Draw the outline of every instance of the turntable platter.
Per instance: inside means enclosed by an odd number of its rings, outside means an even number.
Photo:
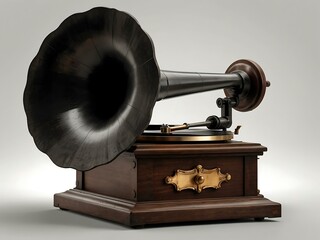
[[[198,142],[211,141],[227,141],[233,139],[233,132],[229,131],[217,130],[213,130],[205,128],[198,128],[175,131],[169,134],[161,133],[160,129],[160,125],[151,125],[137,138],[136,142]]]

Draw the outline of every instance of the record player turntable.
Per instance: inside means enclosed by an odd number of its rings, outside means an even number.
[[[251,218],[258,219],[281,217],[281,204],[271,201],[259,193],[257,179],[257,166],[258,156],[263,154],[268,149],[260,144],[233,140],[234,134],[238,133],[240,126],[231,132],[233,109],[242,112],[250,111],[256,108],[264,98],[266,88],[270,85],[261,67],[253,60],[241,59],[233,62],[224,73],[207,73],[168,71],[160,70],[156,61],[153,42],[133,17],[127,13],[114,9],[103,7],[97,7],[84,12],[71,15],[55,30],[45,38],[38,53],[30,64],[27,82],[24,93],[24,105],[28,123],[28,127],[37,147],[48,156],[59,167],[76,169],[76,187],[54,195],[54,206],[68,210],[120,223],[129,226],[140,226],[151,224]],[[209,116],[206,120],[194,123],[151,125],[150,121],[155,103],[161,100],[193,93],[215,90],[224,89],[225,97],[217,99],[217,107],[221,109],[221,116]]]

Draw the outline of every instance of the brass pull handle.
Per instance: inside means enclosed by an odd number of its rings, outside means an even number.
[[[204,183],[205,179],[204,177],[200,175],[196,175],[194,178],[194,182],[198,185],[202,185],[200,184]]]
[[[183,170],[177,169],[174,176],[168,176],[164,179],[167,184],[171,184],[175,186],[176,191],[181,191],[187,189],[191,189],[196,191],[199,193],[204,189],[208,188],[212,188],[217,189],[221,187],[222,182],[227,182],[231,180],[231,176],[229,173],[223,174],[221,173],[220,168],[208,169],[204,169],[200,164],[196,168],[189,170]]]

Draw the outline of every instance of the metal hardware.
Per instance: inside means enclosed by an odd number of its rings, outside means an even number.
[[[198,127],[205,126],[209,129],[221,129],[225,131],[228,128],[232,125],[232,107],[237,106],[238,102],[237,98],[232,97],[234,98],[218,98],[216,102],[218,107],[221,108],[221,117],[215,116],[215,115],[207,117],[206,121],[190,123],[184,123],[181,125],[170,126],[167,124],[163,124],[160,128],[161,133],[164,134],[170,134],[174,131],[179,130],[188,129],[192,127]]]
[[[236,135],[238,135],[241,127],[241,125],[239,125],[235,128],[234,133]]]
[[[174,176],[168,176],[164,179],[167,184],[171,184],[175,186],[176,191],[181,191],[187,189],[191,189],[196,191],[199,193],[204,189],[208,188],[212,188],[217,189],[221,187],[222,182],[227,182],[231,180],[231,176],[229,173],[223,174],[220,172],[220,168],[208,169],[204,169],[201,165],[197,165],[197,167],[191,170],[183,170],[177,169]]]

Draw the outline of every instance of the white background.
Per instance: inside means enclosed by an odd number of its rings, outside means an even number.
[[[53,1],[35,0],[0,0],[0,122],[0,239],[103,239],[169,239],[173,238],[190,239],[304,239],[318,237],[320,232],[319,187],[319,104],[318,95],[320,84],[319,74],[320,60],[320,4],[318,0],[293,1],[284,0],[202,1],[111,1],[57,0]],[[269,148],[259,161],[259,188],[266,197],[282,204],[282,217],[262,222],[232,222],[166,226],[133,230],[117,224],[53,208],[53,194],[75,187],[75,170],[58,168],[48,157],[37,149],[27,129],[22,97],[30,62],[36,54],[44,38],[71,14],[88,10],[97,6],[113,7],[129,13],[135,17],[154,42],[157,61],[162,70],[190,71],[223,73],[233,61],[243,58],[251,59],[260,64],[272,86],[267,89],[265,99],[255,111],[244,113],[234,111],[234,124],[243,126],[235,140],[257,142]],[[201,93],[156,102],[151,123],[179,123],[205,120],[207,116],[220,113],[215,104],[216,98],[223,97],[223,90]]]

